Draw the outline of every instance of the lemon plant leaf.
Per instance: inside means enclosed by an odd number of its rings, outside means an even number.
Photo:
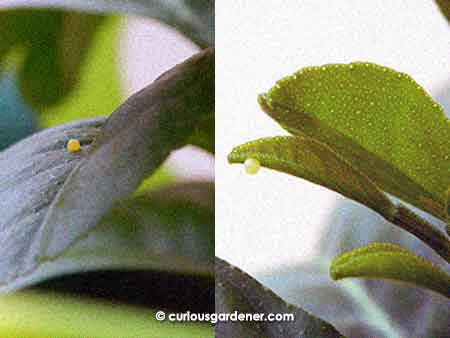
[[[283,127],[293,134],[309,136],[328,145],[337,153],[351,163],[353,167],[364,173],[382,189],[444,220],[444,191],[450,184],[450,123],[443,111],[431,98],[411,77],[388,68],[369,63],[353,63],[351,64],[337,64],[306,68],[293,75],[280,80],[268,93],[259,96],[259,101],[263,109]]]
[[[389,221],[411,233],[422,240],[446,260],[450,262],[450,240],[442,231],[401,204],[394,205],[386,194],[368,177],[343,158],[327,145],[309,137],[296,136],[265,138],[235,147],[228,157],[230,163],[245,163],[249,159],[256,160],[258,164],[305,179],[328,188],[367,206],[381,215]]]
[[[4,249],[0,263],[0,283],[4,286],[30,274],[44,262],[56,260],[75,244],[90,234],[105,214],[119,202],[131,194],[143,180],[156,170],[172,151],[185,145],[197,121],[213,110],[214,92],[214,54],[211,49],[196,55],[164,74],[152,84],[131,97],[106,120],[102,118],[82,121],[49,129],[31,136],[0,153],[0,209],[2,216],[0,223],[1,234],[0,239]],[[80,140],[81,151],[69,152],[66,147],[69,139]]]
[[[36,245],[39,240],[42,222],[50,204],[54,199],[62,184],[67,178],[69,174],[81,160],[95,138],[100,133],[106,118],[95,119],[79,121],[43,131],[33,135],[19,142],[0,153],[0,209],[1,213],[0,224],[1,233],[0,240],[2,251],[0,262],[0,284],[4,285],[12,282],[20,276],[28,273],[35,268],[37,251]],[[66,149],[66,143],[72,138],[80,140],[82,147],[82,151],[75,154],[69,153]]]
[[[182,273],[214,275],[214,184],[210,182],[190,182],[174,184],[157,189],[138,194],[116,204],[89,233],[84,244],[82,240],[67,252],[67,256],[71,259],[82,261],[85,257],[90,257],[89,261],[95,260],[97,267],[100,261],[110,267],[142,267]]]
[[[262,314],[266,316],[271,313],[293,315],[295,319],[282,321],[222,321],[216,324],[216,336],[223,338],[245,337],[252,338],[267,337],[265,338],[285,337],[308,338],[344,338],[333,326],[298,307],[288,304],[274,293],[244,272],[217,257],[215,262],[216,280],[216,313],[230,314],[236,311],[241,314],[245,313]]]
[[[354,168],[345,160],[333,151],[330,147],[311,138],[298,136],[284,136],[278,137],[264,138],[241,145],[233,149],[227,159],[232,163],[242,163],[248,158],[253,158],[259,161],[263,166],[299,177],[328,188],[368,206],[391,220],[395,213],[395,207],[386,195],[366,176]]]
[[[335,280],[351,277],[361,277],[387,279],[405,282],[424,287],[439,293],[450,299],[450,275],[439,268],[420,257],[399,246],[385,243],[373,243],[368,245],[343,254],[335,259],[332,263],[330,270],[331,277]]]
[[[201,118],[214,110],[214,51],[209,49],[194,56],[162,75],[153,83],[131,97],[110,116],[101,133],[94,143],[88,156],[73,170],[50,207],[43,224],[45,236],[41,251],[44,256],[56,256],[73,241],[98,223],[100,219],[113,205],[116,201],[125,197],[134,191],[142,180],[157,169],[172,151],[185,145],[193,129]],[[52,233],[66,232],[65,240],[54,241]]]

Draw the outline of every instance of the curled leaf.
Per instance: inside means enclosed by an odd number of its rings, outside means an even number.
[[[331,277],[335,280],[351,277],[363,277],[387,279],[411,283],[432,290],[450,298],[450,275],[427,261],[411,253],[405,249],[395,245],[384,243],[374,243],[345,253],[333,260],[330,270]]]
[[[265,138],[238,146],[229,154],[228,159],[231,163],[242,163],[248,158],[257,159],[263,166],[303,178],[326,187],[368,206],[390,220],[395,214],[395,207],[384,193],[366,176],[354,168],[345,160],[333,151],[330,147],[311,138],[298,136],[288,137],[279,137]]]
[[[28,138],[0,153],[0,243],[3,249],[0,256],[0,285],[9,284],[29,274],[44,263],[58,258],[75,243],[89,234],[108,211],[134,191],[142,180],[147,177],[164,161],[171,151],[184,145],[196,124],[197,120],[213,110],[214,84],[214,52],[208,49],[181,64],[159,78],[156,82],[130,98],[105,123],[105,119],[85,120],[43,131]],[[66,146],[70,139],[80,140],[81,152],[69,153]]]
[[[118,200],[124,198],[135,190],[141,181],[161,165],[171,151],[185,145],[188,138],[199,119],[213,111],[214,93],[214,50],[207,50],[192,57],[161,76],[152,84],[131,97],[110,116],[101,133],[94,143],[88,156],[73,170],[49,208],[42,226],[44,234],[41,250],[42,259],[55,257],[80,236],[89,231],[112,206]],[[54,233],[66,233],[65,239],[54,240]]]
[[[364,173],[382,189],[440,218],[445,219],[443,212],[445,190],[450,184],[449,166],[450,156],[450,123],[443,111],[431,98],[411,77],[388,68],[369,63],[354,63],[350,64],[335,64],[306,68],[293,75],[280,80],[267,94],[260,95],[259,102],[265,111],[292,134],[308,136],[328,145],[337,153],[350,162],[353,167]]]

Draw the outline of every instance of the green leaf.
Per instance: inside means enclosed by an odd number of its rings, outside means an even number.
[[[198,123],[189,139],[188,143],[197,146],[206,150],[212,153],[216,152],[215,151],[215,118],[214,114],[210,114],[204,118]]]
[[[120,67],[117,55],[120,32],[124,23],[121,18],[113,16],[104,17],[104,19],[92,38],[92,42],[89,49],[86,53],[85,60],[79,70],[77,75],[78,79],[76,84],[71,91],[58,102],[49,106],[42,107],[39,112],[39,123],[42,128],[47,128],[70,122],[76,120],[100,116],[107,116],[119,106],[125,99],[122,89]]]
[[[167,337],[187,338],[212,337],[214,333],[211,326],[195,323],[175,323],[167,321],[163,322],[155,320],[156,311],[148,311],[136,308],[96,302],[77,298],[46,293],[22,292],[0,297],[0,306],[2,310],[2,319],[0,323],[0,335],[4,338],[15,338],[19,337],[38,338],[59,337],[57,338],[91,337],[113,338],[122,337],[140,337],[144,338]]]
[[[78,80],[78,75],[80,68],[85,61],[86,56],[96,31],[104,19],[103,16],[73,12],[66,12],[55,10],[31,10],[16,10],[0,11],[0,61],[14,48],[21,47],[24,51],[24,59],[19,74],[21,89],[28,102],[38,109],[58,102],[74,88]]]
[[[293,314],[295,321],[279,321],[275,322],[261,321],[257,322],[247,321],[224,321],[216,324],[216,336],[222,338],[246,337],[251,338],[274,338],[285,337],[308,338],[344,338],[333,326],[295,306],[288,304],[270,290],[266,288],[257,281],[241,270],[216,257],[215,267],[216,275],[216,313],[231,313],[235,311],[239,313],[268,314],[272,313],[281,314]]]
[[[335,280],[351,277],[362,277],[387,279],[406,282],[427,288],[450,298],[450,275],[427,261],[411,253],[405,249],[395,245],[384,243],[373,243],[346,253],[336,258],[332,263],[330,270],[331,277]]]
[[[387,218],[392,219],[396,211],[395,207],[384,193],[365,175],[352,167],[349,163],[337,154],[328,146],[308,137],[294,136],[265,138],[244,144],[233,149],[227,159],[232,163],[242,163],[248,158],[257,159],[263,166],[293,175],[326,187],[370,207]]]
[[[173,150],[185,145],[197,120],[213,111],[214,93],[214,53],[210,49],[196,55],[164,74],[152,84],[133,96],[114,112],[106,122],[104,118],[80,121],[46,130],[22,141],[0,153],[0,209],[2,216],[0,220],[0,243],[3,249],[0,261],[0,283],[4,285],[16,281],[22,283],[42,262],[58,258],[73,245],[90,234],[104,215],[120,201],[129,196],[145,178],[155,171]],[[81,152],[73,154],[66,151],[66,144],[69,138],[78,138],[82,146]],[[72,267],[68,265],[59,268],[66,269]]]
[[[292,134],[308,136],[328,145],[337,153],[347,160],[355,168],[364,173],[382,189],[444,220],[444,191],[450,184],[449,166],[450,156],[450,124],[443,111],[431,98],[411,77],[388,68],[369,63],[353,63],[348,65],[338,64],[306,68],[295,74],[279,81],[268,93],[259,97],[259,102],[265,111]]]
[[[447,230],[447,234],[450,235],[450,187],[446,192],[446,206],[445,210],[446,210],[447,221],[447,225],[446,230]]]
[[[61,188],[61,184],[66,180],[69,174],[82,159],[84,154],[101,131],[105,122],[105,118],[79,121],[40,132],[33,135],[0,152],[0,212],[2,216],[0,220],[0,245],[2,249],[0,263],[0,282],[2,286],[13,281],[35,269],[37,263],[35,258],[38,253],[36,245],[40,240],[41,225],[51,203]],[[79,139],[82,146],[82,152],[75,154],[67,153],[66,142],[71,138]]]
[[[436,0],[437,5],[438,5],[441,12],[449,22],[450,24],[450,3],[446,0]]]
[[[365,205],[377,212],[389,221],[413,234],[432,248],[446,260],[450,263],[450,240],[442,231],[402,205],[394,205],[386,194],[369,178],[340,156],[330,147],[309,137],[293,136],[260,139],[234,148],[228,157],[230,163],[241,163],[249,159],[255,159],[264,166],[305,179],[328,188]]]
[[[98,267],[106,264],[110,267],[142,267],[175,272],[213,275],[214,253],[214,184],[205,182],[192,182],[169,185],[163,188],[143,193],[120,202],[86,235],[90,237],[89,242],[98,244],[87,247],[82,243],[70,249],[66,254],[72,258],[82,260],[96,260]]]
[[[160,20],[166,24],[175,28],[180,32],[185,35],[202,48],[214,45],[214,0],[108,0],[110,1],[98,0],[89,1],[81,0],[42,0],[38,2],[27,0],[11,0],[7,5],[18,7],[55,7],[64,9],[90,12],[95,13],[113,13],[132,14],[149,17]]]
[[[87,155],[70,174],[50,207],[43,224],[44,234],[41,250],[42,256],[55,257],[75,240],[98,223],[100,219],[113,205],[116,201],[124,198],[135,190],[141,181],[157,169],[172,151],[185,145],[197,121],[214,110],[214,51],[209,49],[196,55],[162,75],[154,83],[132,96],[112,114]],[[64,240],[55,241],[52,234],[65,231],[66,235]]]

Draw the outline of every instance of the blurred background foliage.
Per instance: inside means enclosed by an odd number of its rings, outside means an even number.
[[[35,130],[50,127],[77,119],[110,114],[123,100],[124,96],[120,81],[116,54],[110,51],[117,50],[118,36],[121,20],[119,16],[104,16],[54,10],[38,10],[5,10],[0,13],[0,59],[3,81],[3,93],[1,103],[7,106],[0,113],[7,120],[11,121],[3,131],[8,137],[0,146],[4,148]],[[12,118],[23,115],[22,119]]]
[[[95,11],[86,12],[78,10],[96,5],[72,1],[56,1],[59,8],[4,8],[0,3],[0,151],[38,131],[75,120],[111,114],[127,97],[123,73],[129,71],[119,62],[120,36],[127,28],[126,21],[129,17],[119,13],[123,9],[126,14],[136,14],[141,7],[147,10],[141,13],[173,25],[202,48],[213,43],[213,1],[186,0],[167,4],[162,1],[112,1]],[[128,334],[143,337],[213,337],[212,327],[205,324],[185,324],[157,323],[154,319],[154,310],[214,312],[214,280],[211,267],[206,273],[200,269],[170,269],[170,264],[154,264],[154,270],[147,265],[139,265],[137,256],[135,268],[125,270],[100,262],[98,269],[78,269],[82,272],[48,278],[29,288],[33,293],[15,293],[11,296],[0,298],[1,316],[0,337],[62,337],[83,336],[116,337]],[[168,236],[164,245],[173,245],[174,260],[184,231],[176,227],[185,222],[192,224],[201,237],[208,257],[202,261],[212,260],[214,253],[214,207],[210,205],[197,209],[187,202],[188,208],[178,205],[172,209],[170,202],[159,211],[157,206],[148,210],[141,204],[134,208],[133,201],[141,200],[144,195],[177,180],[174,173],[164,166],[141,184],[134,197],[105,217],[105,221],[118,217],[118,225],[113,236],[118,234],[131,243],[139,236],[149,235],[147,245],[152,245],[151,238],[157,242],[160,235]],[[191,143],[210,151],[214,149],[214,117],[212,116],[198,127],[190,139]],[[113,303],[101,304],[80,300],[80,296],[106,300]],[[200,254],[196,247],[183,246],[184,254]],[[134,229],[137,218],[143,224],[140,233]],[[197,219],[201,220],[203,228],[195,228]],[[131,321],[122,329],[124,316]],[[213,193],[201,198],[213,201]],[[156,230],[150,226],[154,221],[159,222]],[[208,23],[209,31],[204,31],[204,21]],[[64,327],[69,321],[74,323],[70,328]],[[16,1],[20,5],[27,5],[27,1]],[[77,298],[62,297],[63,293]],[[131,310],[130,305],[141,307]],[[179,218],[188,215],[187,221]],[[53,314],[46,317],[43,313]]]

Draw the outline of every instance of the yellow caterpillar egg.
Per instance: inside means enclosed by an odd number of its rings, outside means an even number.
[[[244,163],[244,165],[246,173],[251,175],[255,174],[259,171],[260,167],[260,163],[257,159],[251,158],[247,158]]]
[[[73,153],[78,152],[81,150],[81,146],[79,140],[77,139],[70,139],[67,143],[67,150],[69,153]]]

